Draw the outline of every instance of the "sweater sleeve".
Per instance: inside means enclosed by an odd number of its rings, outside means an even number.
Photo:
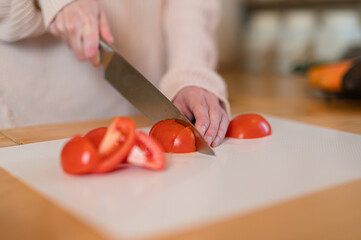
[[[169,99],[173,99],[180,90],[187,86],[195,86],[203,88],[217,95],[228,114],[230,114],[230,107],[227,98],[227,88],[225,83],[221,76],[214,71],[217,61],[217,54],[215,40],[215,34],[219,20],[220,5],[218,0],[168,0],[164,17],[164,27],[167,51],[168,70],[160,82],[160,89]]]
[[[47,29],[52,21],[55,17],[58,12],[67,5],[71,3],[76,0],[38,0],[43,16],[44,20],[44,24],[46,28]]]
[[[30,37],[33,37],[42,34],[45,30],[43,23],[41,12],[39,10],[36,6],[34,0],[0,0],[0,40],[3,41],[11,42]]]

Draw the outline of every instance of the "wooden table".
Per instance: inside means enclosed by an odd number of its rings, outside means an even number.
[[[228,219],[185,232],[170,236],[164,239],[340,239],[361,239],[361,179],[355,181],[281,203],[244,215]],[[326,99],[309,89],[305,78],[296,76],[253,75],[232,71],[223,74],[229,86],[230,98],[233,114],[248,112],[258,112],[339,130],[361,134],[361,101],[336,99]],[[0,239],[104,239],[105,237],[60,208],[0,168]],[[110,119],[102,120],[12,129],[0,131],[0,147],[10,146],[57,139],[69,137],[75,134],[82,134],[93,128],[110,124]],[[139,127],[147,126],[151,124],[145,117],[133,117]]]

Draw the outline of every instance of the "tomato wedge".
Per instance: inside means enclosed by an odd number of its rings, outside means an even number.
[[[143,132],[141,131],[136,133],[136,137],[135,144],[128,156],[127,161],[129,163],[138,166],[153,170],[160,170],[164,169],[165,165],[165,158],[163,150],[161,146],[155,139]]]
[[[100,161],[98,153],[94,145],[87,139],[83,137],[79,136],[75,136],[69,141],[65,144],[62,150],[61,155],[61,164],[63,169],[66,173],[73,174],[85,174],[91,172],[96,166]]]
[[[117,165],[125,161],[130,151],[134,145],[135,141],[135,132],[136,126],[133,120],[125,117],[118,117],[113,120],[111,124],[107,130],[98,148],[100,159],[99,163],[92,172],[95,173],[103,173],[115,170],[117,167]]]
[[[236,117],[230,122],[226,135],[228,137],[242,139],[248,139],[265,137],[266,136],[271,135],[272,132],[270,124],[268,123],[266,119],[261,116],[257,114],[244,114]]]
[[[190,127],[183,125],[182,122],[178,121],[174,119],[169,119],[171,120],[166,120],[160,121],[153,126],[150,131],[149,135],[155,138],[160,144],[163,148],[165,152],[172,153],[187,153],[196,151],[196,143],[194,134]]]
[[[90,131],[84,136],[86,138],[92,142],[96,148],[97,150],[99,147],[99,146],[107,131],[107,127],[99,127],[101,128],[97,128]]]

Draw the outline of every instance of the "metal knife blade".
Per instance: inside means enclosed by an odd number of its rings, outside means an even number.
[[[103,41],[100,41],[100,46],[101,60],[105,70],[105,77],[108,82],[135,107],[147,117],[155,123],[162,120],[171,119],[179,119],[182,124],[190,126],[195,135],[197,151],[210,155],[215,155],[214,151],[211,148],[200,133],[194,126],[178,109],[170,100],[166,97],[150,82],[138,71],[130,64],[113,48],[108,44]]]

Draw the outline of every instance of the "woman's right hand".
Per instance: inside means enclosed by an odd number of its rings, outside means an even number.
[[[94,66],[100,66],[99,43],[100,36],[108,43],[112,44],[114,41],[106,15],[104,10],[97,0],[76,0],[62,9],[56,16],[49,28],[50,32],[61,39],[71,48],[78,60],[83,61],[89,60]]]

